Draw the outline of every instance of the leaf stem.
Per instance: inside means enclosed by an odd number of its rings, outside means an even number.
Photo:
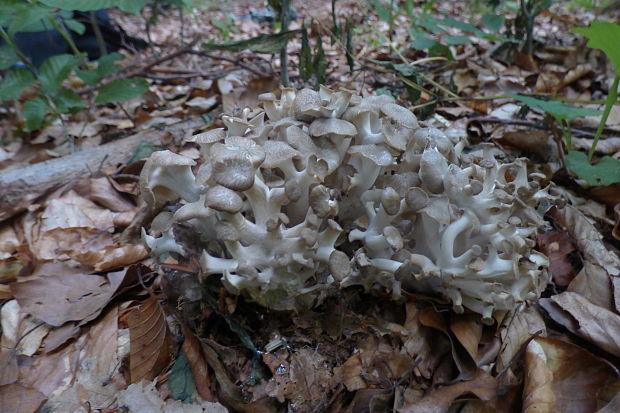
[[[599,124],[591,147],[588,153],[588,160],[591,162],[599,139],[602,133],[612,108],[616,101],[618,93],[618,86],[620,82],[620,75],[616,74],[608,95],[605,105],[603,114]]]

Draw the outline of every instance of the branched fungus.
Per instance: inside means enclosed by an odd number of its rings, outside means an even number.
[[[258,303],[279,310],[297,310],[320,303],[328,295],[350,285],[388,289],[396,300],[404,289],[439,294],[450,300],[457,313],[468,309],[482,315],[484,321],[491,322],[494,310],[513,310],[519,303],[537,299],[548,281],[546,257],[532,249],[537,229],[543,222],[536,206],[550,194],[540,186],[538,174],[528,175],[523,159],[501,164],[494,157],[491,145],[484,145],[481,151],[463,155],[466,141],[449,138],[441,129],[420,125],[414,115],[387,96],[359,97],[347,90],[335,91],[322,87],[319,91],[282,89],[279,98],[273,93],[261,95],[262,108],[244,111],[241,117],[223,116],[224,129],[213,129],[188,140],[199,145],[202,159],[195,178],[191,168],[195,162],[167,151],[157,152],[147,161],[140,180],[144,198],[151,206],[182,198],[184,202],[170,220],[194,230],[204,243],[199,262],[205,276],[220,276],[229,292],[246,295]],[[165,253],[188,254],[175,240],[171,227],[158,239],[144,233],[144,240],[156,256]]]

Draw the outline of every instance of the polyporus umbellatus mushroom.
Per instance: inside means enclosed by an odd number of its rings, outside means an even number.
[[[403,288],[439,293],[450,299],[456,312],[467,308],[482,315],[485,321],[491,321],[494,310],[511,310],[524,301],[537,299],[547,283],[547,258],[533,249],[536,230],[543,222],[536,206],[550,195],[535,179],[539,174],[528,175],[524,160],[500,164],[493,155],[492,146],[486,145],[478,153],[462,154],[466,141],[451,138],[435,127],[421,127],[414,115],[387,96],[358,97],[348,90],[334,91],[321,86],[321,91],[282,89],[278,98],[272,93],[261,95],[262,109],[244,110],[241,118],[223,116],[226,129],[215,129],[188,139],[200,146],[202,161],[194,177],[191,160],[165,151],[155,153],[147,162],[141,177],[142,192],[149,205],[160,205],[177,197],[186,201],[172,217],[173,224],[183,223],[197,233],[205,244],[199,260],[204,275],[221,277],[228,291],[246,294],[258,303],[279,310],[296,310],[319,303],[327,294],[350,285],[388,289],[397,300]],[[162,243],[144,233],[147,244],[159,255],[164,250],[182,254],[187,252],[172,242],[172,231],[166,231]]]

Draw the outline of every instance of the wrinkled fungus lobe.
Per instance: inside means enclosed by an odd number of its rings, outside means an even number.
[[[524,301],[537,299],[547,282],[547,258],[533,249],[536,230],[543,222],[535,207],[550,196],[528,173],[523,159],[501,164],[494,158],[492,145],[484,144],[481,151],[463,155],[464,140],[452,139],[438,128],[421,126],[413,114],[384,95],[361,98],[347,90],[333,91],[322,86],[319,91],[282,89],[278,98],[272,93],[259,96],[262,108],[243,111],[240,117],[223,116],[224,129],[215,129],[189,138],[200,147],[202,162],[192,171],[193,161],[167,151],[156,152],[147,161],[141,176],[141,190],[148,205],[159,205],[182,197],[184,204],[172,215],[167,211],[152,231],[161,233],[160,239],[144,233],[145,241],[156,257],[166,253],[187,254],[174,240],[173,227],[181,224],[197,233],[205,245],[199,260],[204,275],[221,277],[226,288],[234,294],[245,294],[264,306],[280,310],[296,310],[317,304],[340,288],[354,285],[386,289],[398,300],[403,288],[444,295],[458,313],[467,308],[482,315],[489,323],[495,310],[511,310]]]

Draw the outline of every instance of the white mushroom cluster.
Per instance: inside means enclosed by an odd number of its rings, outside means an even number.
[[[490,321],[494,310],[510,310],[524,301],[537,299],[547,282],[547,258],[532,249],[537,228],[543,223],[536,207],[549,193],[539,185],[537,173],[528,176],[524,160],[501,164],[493,156],[492,145],[464,155],[465,141],[449,138],[441,129],[420,126],[414,115],[387,96],[360,97],[347,90],[333,91],[323,86],[319,91],[282,89],[279,97],[272,93],[261,95],[261,109],[246,109],[238,116],[223,116],[224,128],[210,130],[189,139],[200,147],[201,162],[197,168],[191,159],[166,151],[156,152],[147,160],[141,176],[141,187],[145,202],[154,207],[182,197],[183,205],[173,213],[163,212],[150,230],[163,234],[158,238],[143,234],[154,255],[172,252],[183,255],[186,251],[174,240],[173,226],[181,224],[199,234],[203,247],[199,261],[204,275],[221,276],[225,287],[233,293],[244,293],[260,304],[279,310],[296,310],[317,304],[329,293],[350,285],[387,289],[398,300],[403,288],[438,293],[450,299],[458,313],[468,308]]]

